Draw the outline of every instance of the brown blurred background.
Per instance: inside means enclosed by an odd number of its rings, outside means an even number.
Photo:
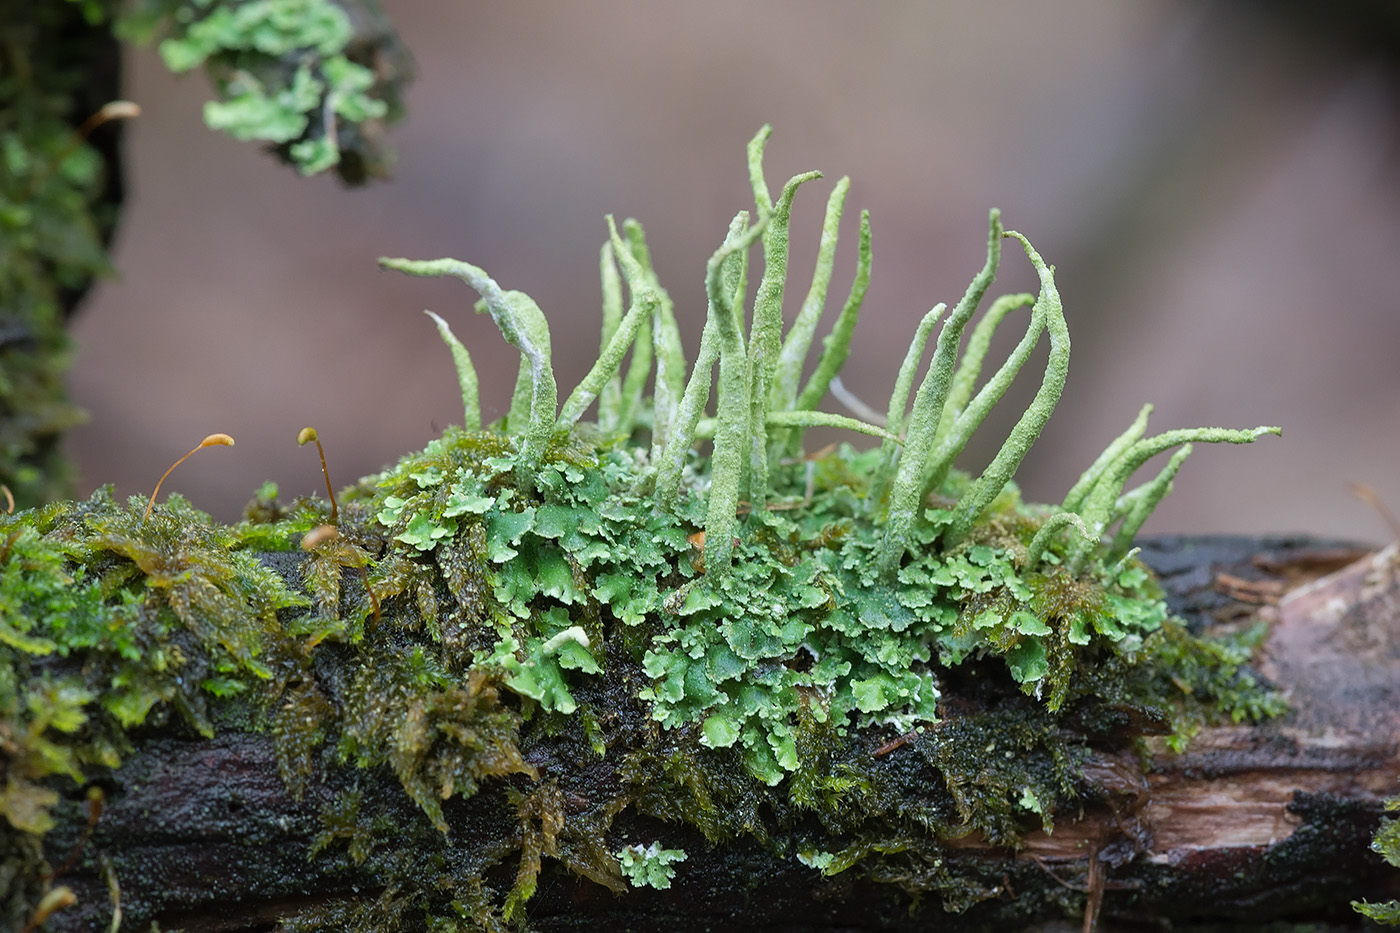
[[[987,208],[995,205],[1056,267],[1074,345],[1069,384],[1046,433],[1018,476],[1028,499],[1053,502],[1146,400],[1157,404],[1151,427],[1283,425],[1285,434],[1245,448],[1198,447],[1147,531],[1250,532],[1298,530],[1382,540],[1385,526],[1345,485],[1366,481],[1400,511],[1400,205],[1397,71],[1374,35],[1335,35],[1311,20],[1255,13],[1273,5],[1172,0],[1038,0],[854,3],[775,0],[764,2],[431,3],[385,2],[418,64],[407,120],[393,131],[400,159],[394,180],[359,192],[298,176],[255,149],[202,128],[203,78],[172,78],[148,48],[130,54],[125,94],[144,108],[127,137],[131,196],[114,254],[122,279],[102,284],[79,318],[72,390],[92,419],[70,439],[85,489],[113,481],[121,494],[147,491],[172,460],[212,430],[234,434],[237,448],[201,453],[171,483],[219,518],[233,519],[262,479],[277,480],[286,496],[316,491],[317,458],[294,443],[301,426],[318,427],[338,485],[388,464],[461,417],[451,362],[422,308],[444,314],[476,357],[488,419],[505,409],[516,360],[460,282],[418,280],[377,271],[376,256],[459,257],[485,267],[504,287],[529,291],[550,316],[562,397],[593,362],[598,338],[597,256],[607,212],[641,218],[693,354],[704,312],[702,270],[734,211],[750,206],[743,146],[764,121],[775,125],[767,161],[770,186],[811,167],[828,174],[798,193],[788,313],[805,293],[827,191],[843,173],[853,176],[829,315],[850,286],[859,208],[872,210],[874,275],[845,380],[858,395],[882,409],[915,321],[937,301],[955,302],[982,261]],[[1019,412],[1011,398],[962,464],[979,470]],[[1034,275],[1009,243],[999,290],[1033,289]],[[1035,392],[1045,348],[1021,375],[1019,401]]]

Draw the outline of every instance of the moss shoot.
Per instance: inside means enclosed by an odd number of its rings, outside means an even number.
[[[748,147],[755,207],[739,214],[706,269],[708,314],[694,365],[687,365],[669,295],[657,280],[639,223],[612,224],[602,249],[603,329],[599,360],[560,404],[546,317],[531,299],[459,260],[382,260],[387,269],[462,278],[522,360],[510,414],[483,429],[470,353],[434,315],[456,367],[466,424],[329,499],[284,503],[265,485],[239,525],[221,526],[174,494],[142,520],[143,498],[118,503],[109,492],[0,518],[0,741],[0,861],[18,927],[56,890],[42,844],[60,795],[102,779],[156,727],[207,736],[228,730],[270,734],[287,792],[326,800],[309,858],[344,860],[363,895],[288,911],[283,929],[503,929],[523,922],[544,866],[552,862],[617,894],[684,883],[687,859],[668,823],[718,844],[761,845],[813,872],[878,879],[957,912],[996,894],[996,887],[943,858],[950,842],[974,834],[1001,848],[1113,792],[1094,759],[1152,733],[1182,744],[1206,721],[1274,715],[1283,702],[1247,672],[1251,641],[1205,642],[1171,616],[1130,542],[1194,442],[1248,442],[1276,428],[1178,430],[1145,437],[1147,410],[1097,458],[1058,507],[1024,504],[1011,477],[1053,410],[1068,371],[1069,337],[1051,267],[992,211],[985,266],[946,319],[941,305],[919,325],[881,424],[819,410],[847,354],[870,274],[870,218],[860,217],[857,275],[808,379],[801,379],[830,283],[847,180],[830,193],[815,273],[795,320],[783,333],[789,212],[796,190],[819,175],[797,175],[772,199],[761,167],[766,127]],[[953,463],[1045,335],[1051,347],[1039,390],[989,466],[974,476]],[[1040,294],[996,298],[978,318],[1010,236],[1039,274]],[[803,452],[804,429],[844,426],[881,443]],[[1012,319],[1026,327],[1022,341],[989,377],[981,373],[993,330]],[[613,831],[617,816],[631,809],[658,830],[644,839]],[[1125,488],[1139,466],[1174,447],[1177,452],[1156,479]],[[764,258],[752,303],[747,298],[751,250]],[[921,358],[938,319],[944,320],[921,380]]]

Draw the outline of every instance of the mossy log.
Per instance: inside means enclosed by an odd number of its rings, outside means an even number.
[[[1395,546],[1375,553],[1302,539],[1173,538],[1148,542],[1142,557],[1159,573],[1173,610],[1189,620],[1216,624],[1262,613],[1273,620],[1262,672],[1291,696],[1292,712],[1258,726],[1206,728],[1181,755],[1155,744],[1143,755],[1099,737],[1083,771],[1099,802],[1055,815],[1053,832],[1029,831],[1018,851],[969,834],[942,850],[968,892],[966,911],[949,913],[934,894],[919,901],[920,869],[931,875],[944,869],[922,850],[889,876],[817,873],[773,841],[743,838],[712,846],[695,830],[615,805],[626,794],[614,746],[603,759],[547,737],[524,749],[526,774],[495,778],[512,790],[444,801],[448,846],[387,768],[356,774],[328,771],[297,799],[284,783],[272,737],[225,720],[205,739],[173,720],[136,736],[136,752],[101,782],[107,803],[94,823],[77,786],[54,810],[58,825],[44,836],[45,857],[77,903],[52,915],[45,930],[115,930],[114,907],[120,904],[120,930],[212,931],[416,928],[397,905],[406,877],[421,889],[455,890],[464,930],[475,928],[458,878],[476,876],[478,886],[510,887],[516,868],[500,852],[532,849],[540,871],[527,925],[538,930],[763,928],[788,930],[1005,929],[1096,915],[1104,925],[1222,923],[1238,926],[1285,919],[1354,922],[1349,900],[1394,896],[1400,881],[1367,847],[1400,766],[1400,559]],[[669,890],[635,889],[584,868],[604,829],[609,839],[663,837],[690,853]],[[380,805],[371,856],[356,862],[353,844],[307,856],[346,793]],[[875,768],[927,770],[919,748],[925,737],[859,734]],[[627,737],[655,733],[628,698],[615,710],[596,694],[602,728]],[[981,702],[973,673],[945,706],[945,730]],[[338,674],[328,662],[315,673],[332,696]],[[567,814],[574,828],[547,832],[551,814]],[[532,797],[540,832],[529,832]],[[508,928],[483,913],[483,928]]]

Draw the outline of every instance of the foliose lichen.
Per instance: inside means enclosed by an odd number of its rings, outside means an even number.
[[[144,42],[160,37],[158,51],[168,69],[179,74],[202,67],[212,79],[218,96],[203,108],[206,125],[240,140],[261,140],[272,144],[284,159],[306,176],[334,168],[343,180],[354,183],[385,175],[393,158],[384,141],[384,124],[401,114],[400,91],[409,71],[408,61],[376,3],[323,0],[142,0],[121,12],[115,27],[123,38]]]
[[[970,833],[1007,848],[1065,811],[1114,793],[1093,762],[1149,732],[1183,742],[1205,721],[1276,714],[1282,701],[1247,672],[1251,634],[1229,645],[1197,639],[1171,616],[1130,542],[1194,442],[1247,442],[1278,429],[1145,432],[1147,410],[1095,460],[1058,507],[1023,504],[1011,476],[1060,397],[1069,341],[1052,269],[992,212],[986,265],[940,329],[926,374],[914,389],[921,357],[943,306],[923,319],[897,376],[884,425],[817,410],[847,354],[870,274],[870,225],[861,215],[857,275],[811,376],[800,378],[830,283],[847,180],[829,198],[816,271],[794,325],[782,333],[789,215],[800,174],[773,201],[761,170],[766,127],[748,148],[756,221],[741,211],[706,270],[708,312],[696,363],[687,370],[671,298],[656,279],[640,224],[612,225],[602,250],[603,330],[599,360],[560,405],[545,314],[529,299],[459,260],[383,260],[388,269],[462,277],[522,360],[507,417],[483,428],[470,352],[435,318],[456,365],[466,423],[328,501],[301,499],[286,506],[265,486],[239,525],[220,527],[176,496],[142,520],[139,500],[117,504],[108,493],[0,519],[0,739],[7,751],[0,812],[28,858],[23,903],[43,895],[38,840],[48,827],[57,781],[84,783],[130,754],[134,727],[176,721],[199,733],[238,728],[270,733],[288,792],[334,785],[311,856],[344,859],[381,893],[307,908],[284,918],[286,930],[375,928],[386,924],[495,930],[521,921],[547,860],[613,891],[685,878],[661,837],[627,848],[609,834],[620,813],[692,827],[713,844],[749,839],[827,875],[851,871],[961,910],[996,893],[993,885],[953,868],[944,846]],[[992,462],[975,477],[952,464],[1045,332],[1052,347],[1040,390]],[[996,299],[957,349],[997,271],[1004,235],[1017,240],[1040,277],[1040,293]],[[993,330],[1025,307],[1025,336],[990,378],[980,375]],[[882,442],[803,453],[802,431],[814,426],[848,427]],[[1181,448],[1155,480],[1124,491],[1136,468],[1169,448]],[[749,248],[760,243],[765,261],[750,316],[746,315]],[[466,820],[476,847],[459,846]]]

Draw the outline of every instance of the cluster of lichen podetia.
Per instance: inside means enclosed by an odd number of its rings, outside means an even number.
[[[685,683],[701,653],[713,669],[741,671],[747,664],[785,662],[800,650],[829,657],[881,627],[870,622],[892,614],[864,605],[873,590],[907,610],[897,664],[876,665],[858,676],[859,660],[822,689],[849,678],[853,707],[870,714],[895,709],[931,723],[936,692],[931,671],[916,685],[907,664],[927,661],[931,641],[946,664],[988,648],[1006,657],[1016,679],[1032,690],[1051,678],[1050,709],[1061,706],[1068,690],[1067,648],[1052,676],[1045,640],[1055,637],[1025,580],[1047,572],[1091,579],[1107,593],[1139,597],[1139,605],[1110,611],[1065,610],[1072,644],[1088,644],[1092,633],[1116,640],[1157,627],[1164,613],[1132,590],[1146,578],[1126,558],[1132,539],[1197,441],[1246,443],[1278,428],[1178,430],[1143,438],[1150,407],[1088,468],[1058,509],[1024,516],[1041,520],[1027,542],[1002,534],[999,548],[972,544],[991,516],[1016,510],[995,505],[1053,410],[1067,375],[1069,340],[1052,272],[1022,235],[1003,231],[997,211],[991,213],[987,261],[941,329],[926,373],[910,405],[909,395],[930,331],[946,309],[941,303],[922,320],[895,383],[884,427],[815,410],[844,361],[870,274],[869,215],[862,215],[857,279],[810,379],[797,391],[828,288],[848,180],[840,181],[829,199],[813,284],[786,338],[782,335],[790,208],[797,188],[820,173],[795,175],[773,202],[761,167],[767,127],[749,144],[749,167],[758,220],[741,211],[706,268],[707,316],[696,363],[688,375],[670,298],[654,277],[640,226],[630,221],[625,242],[609,217],[610,238],[602,253],[604,303],[602,353],[560,409],[545,316],[526,294],[502,290],[483,270],[456,260],[381,259],[382,266],[415,275],[460,277],[481,295],[480,304],[522,356],[517,387],[502,431],[518,439],[512,454],[513,491],[552,497],[539,475],[554,440],[569,436],[589,406],[598,401],[597,442],[629,450],[625,489],[648,496],[653,517],[683,517],[702,494],[684,471],[693,458],[717,362],[718,388],[700,534],[704,572],[668,598],[680,615],[701,614],[700,624],[678,624],[655,640],[647,661],[658,718],[669,726],[700,718],[712,744],[729,745],[742,735],[755,773],[774,782],[795,764],[786,731],[792,703],[758,730],[742,731],[756,711],[731,716],[737,696]],[[781,500],[800,452],[803,428],[839,426],[884,439],[878,455],[849,489],[855,503],[837,515],[812,506],[812,490]],[[795,541],[840,527],[846,539],[831,567],[810,556],[809,594],[783,600],[788,579],[766,578],[749,566],[732,583],[742,511],[752,532],[766,523]],[[953,462],[1030,355],[1043,331],[1050,335],[1050,355],[1040,389],[990,464],[976,479],[954,476]],[[728,658],[750,636],[729,634],[727,646],[694,633],[698,630],[786,626],[816,606],[830,617],[860,607],[834,647],[811,645],[812,625],[780,637],[768,653]],[[959,363],[961,337],[997,273],[1003,236],[1019,240],[1039,275],[1041,294],[1003,296],[983,315]],[[398,538],[423,547],[456,530],[435,522],[461,514],[452,504],[396,499],[380,520],[404,531]],[[973,394],[992,333],[1010,311],[1033,304],[1025,335],[1000,368]],[[963,561],[971,567],[953,586],[972,593],[1004,593],[959,625],[933,595]],[[441,318],[433,315],[457,365],[468,431],[480,428],[476,378],[468,353]],[[748,249],[761,240],[764,263],[747,336],[744,332]],[[1174,446],[1180,449],[1156,478],[1125,494],[1125,483],[1146,460]],[[569,555],[586,569],[597,563],[624,570],[614,550],[604,556]],[[456,478],[474,497],[487,476],[462,471]],[[621,264],[632,301],[624,315],[615,262]],[[644,455],[629,440],[644,421],[651,439]],[[771,622],[754,621],[754,606],[776,599]],[[628,350],[646,339],[624,380],[619,371]],[[654,359],[654,396],[645,401],[640,392]],[[842,717],[854,708],[826,696],[827,711]],[[926,509],[931,496],[955,492],[942,508]],[[1120,524],[1111,546],[1102,540],[1115,521]],[[764,556],[744,553],[742,559],[762,566]],[[632,585],[646,572],[626,567]],[[797,515],[757,517],[782,508]]]
[[[964,908],[993,892],[941,863],[940,844],[974,830],[996,845],[1015,845],[1028,821],[1049,824],[1056,809],[1093,795],[1078,769],[1093,745],[1152,730],[1183,737],[1207,715],[1258,716],[1280,705],[1242,669],[1249,645],[1198,641],[1169,616],[1147,572],[1129,553],[1132,535],[1165,492],[1189,445],[1151,482],[1124,493],[1129,476],[1152,455],[1194,440],[1244,442],[1272,429],[1175,431],[1145,439],[1146,410],[1087,470],[1058,509],[1022,505],[1010,477],[1051,412],[1064,382],[1069,342],[1051,271],[1020,235],[1042,291],[993,301],[958,356],[964,332],[995,275],[1003,232],[993,213],[987,264],[944,324],[917,392],[913,382],[941,306],[924,318],[899,373],[884,427],[815,410],[844,361],[870,272],[869,222],[862,216],[857,277],[810,379],[799,379],[829,287],[846,180],[830,195],[814,281],[790,330],[781,332],[789,211],[801,174],[772,202],[760,168],[766,128],[748,151],[758,222],[741,213],[706,271],[709,311],[696,364],[687,373],[670,299],[653,275],[640,226],[613,227],[602,253],[604,326],[600,359],[560,408],[545,318],[532,301],[463,262],[385,260],[403,272],[464,277],[522,359],[515,395],[503,424],[482,430],[471,356],[435,315],[457,367],[467,424],[335,497],[283,505],[265,488],[239,526],[221,527],[177,498],[142,517],[141,499],[122,506],[106,492],[2,520],[0,734],[8,755],[0,809],[37,866],[59,778],[82,782],[132,753],[128,729],[174,719],[208,735],[230,723],[270,730],[286,787],[300,797],[315,779],[346,788],[326,810],[312,854],[341,851],[390,897],[303,912],[286,929],[333,929],[358,909],[466,919],[482,927],[521,916],[546,856],[611,889],[683,876],[682,852],[608,833],[622,810],[694,826],[712,843],[753,836],[829,875],[857,868]],[[397,846],[446,847],[469,799],[489,788],[517,813],[519,829],[465,876],[415,880]],[[974,478],[951,464],[1047,331],[1052,348],[1041,389],[990,466]],[[560,748],[544,759],[608,761],[615,795],[570,812],[563,791],[582,786],[580,774],[537,767],[526,752]],[[879,448],[802,454],[804,427],[845,426],[883,439]],[[1030,305],[1026,336],[980,389],[980,369],[996,326]],[[939,699],[975,674],[998,708],[939,717]],[[388,773],[421,815],[418,830],[354,774]],[[485,872],[516,849],[520,862],[508,896],[491,896]],[[748,248],[761,240],[765,267],[744,334]],[[392,812],[406,843],[376,833]],[[714,366],[719,366],[716,417],[706,417]],[[33,905],[44,887],[33,870],[23,896]],[[596,400],[597,426],[578,422]],[[1072,710],[1078,738],[1059,727]]]

